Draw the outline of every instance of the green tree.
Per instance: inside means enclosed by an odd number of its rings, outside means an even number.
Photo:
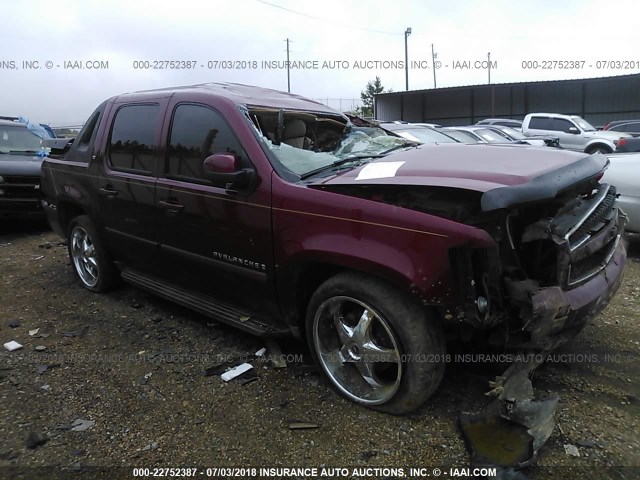
[[[364,117],[373,117],[374,95],[386,92],[382,84],[380,77],[376,76],[374,81],[369,81],[367,84],[365,89],[361,91],[361,95],[362,105],[359,113]],[[391,91],[388,89],[387,93]]]

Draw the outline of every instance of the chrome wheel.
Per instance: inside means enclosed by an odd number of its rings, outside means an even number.
[[[76,226],[71,235],[71,239],[70,250],[73,263],[78,274],[83,283],[88,287],[94,287],[98,284],[99,274],[98,263],[95,246],[86,230],[80,226]]]
[[[320,365],[333,383],[344,395],[356,402],[367,405],[380,405],[392,399],[399,389],[402,377],[401,349],[398,340],[389,323],[370,306],[354,298],[343,296],[335,296],[324,301],[316,311],[313,322],[313,343]]]

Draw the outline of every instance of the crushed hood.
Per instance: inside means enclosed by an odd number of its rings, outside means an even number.
[[[486,211],[507,207],[513,204],[553,197],[559,193],[575,184],[596,176],[608,165],[608,158],[599,154],[590,155],[545,147],[534,147],[519,145],[489,145],[435,144],[419,146],[413,149],[394,153],[338,175],[320,180],[319,185],[326,187],[345,185],[403,185],[449,187],[482,192],[482,209]]]

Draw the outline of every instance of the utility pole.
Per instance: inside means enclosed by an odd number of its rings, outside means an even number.
[[[286,41],[287,49],[286,48],[287,56],[287,90],[289,94],[290,92],[290,69],[289,50],[289,43],[290,41],[287,37]]]
[[[432,66],[433,72],[434,88],[436,88],[436,76],[435,59],[437,58],[437,54],[434,51],[434,46],[432,43]]]
[[[405,45],[405,70],[406,88],[407,92],[409,88],[408,77],[408,73],[409,69],[408,62],[408,37],[412,32],[412,31],[411,27],[408,27],[404,33]]]
[[[492,83],[491,82],[491,65],[490,56],[490,52],[488,52],[488,84]]]

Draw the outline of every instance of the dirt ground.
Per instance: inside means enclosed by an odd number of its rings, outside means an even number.
[[[362,408],[338,397],[309,365],[304,349],[293,341],[280,344],[290,360],[287,368],[276,368],[267,362],[252,360],[258,375],[257,381],[224,383],[219,375],[205,376],[206,369],[232,358],[249,358],[266,343],[126,285],[106,295],[93,294],[83,289],[73,274],[62,240],[43,226],[0,223],[0,344],[14,340],[24,346],[19,351],[0,351],[0,478],[33,478],[39,472],[50,479],[55,471],[70,475],[92,466],[124,467],[111,473],[133,479],[132,467],[254,467],[267,466],[330,467],[403,467],[406,479],[409,467],[441,468],[443,477],[453,476],[450,468],[469,467],[469,458],[456,423],[459,412],[477,412],[487,404],[487,381],[504,370],[492,364],[450,364],[440,389],[420,411],[406,417],[395,417]],[[572,343],[557,352],[566,355],[537,369],[533,382],[537,397],[559,395],[558,424],[534,467],[523,470],[527,478],[640,478],[640,244],[632,244],[624,282],[610,306]],[[82,432],[71,426],[77,419],[96,422]],[[291,430],[290,422],[314,423],[318,428]],[[576,445],[579,456],[568,455],[564,445]]]

